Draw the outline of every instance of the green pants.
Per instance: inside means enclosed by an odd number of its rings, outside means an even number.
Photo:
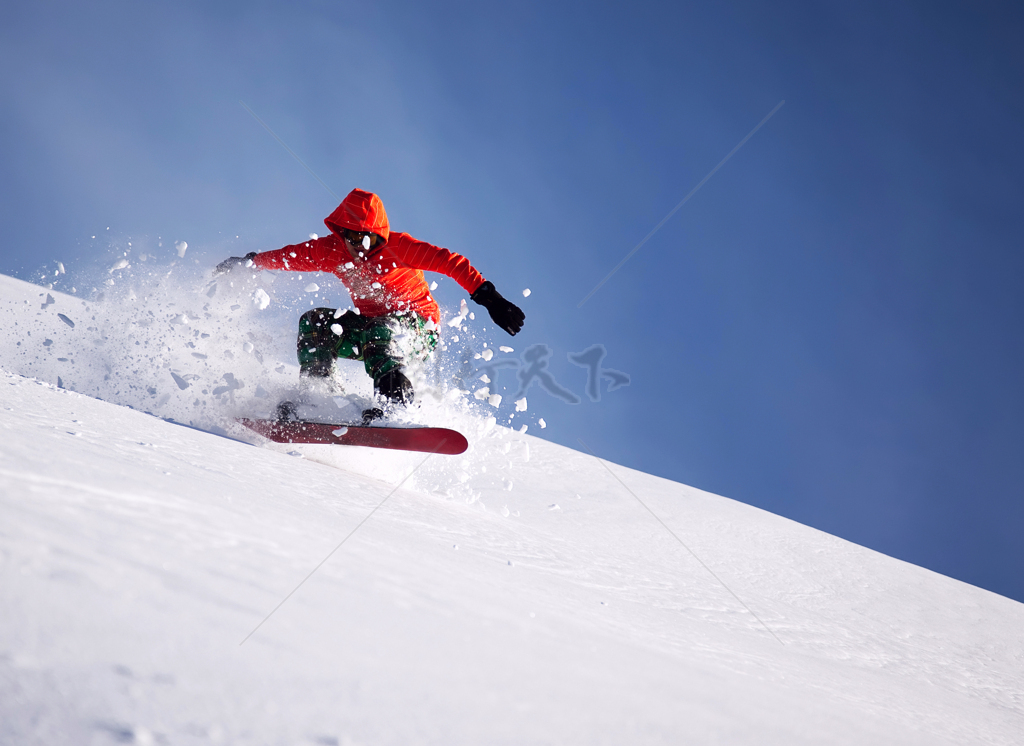
[[[424,318],[412,312],[374,317],[364,317],[348,310],[336,317],[336,309],[314,308],[300,317],[297,351],[301,374],[309,376],[329,376],[337,358],[363,361],[366,372],[376,384],[383,375],[406,364],[407,358],[423,360],[438,344],[438,334]]]

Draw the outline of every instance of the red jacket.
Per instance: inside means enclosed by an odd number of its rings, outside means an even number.
[[[484,281],[483,276],[461,255],[416,239],[404,233],[391,232],[382,202],[376,194],[354,189],[325,221],[332,234],[258,255],[252,261],[262,269],[330,272],[338,276],[349,291],[356,307],[362,315],[374,317],[405,310],[412,310],[435,322],[440,322],[439,309],[424,278],[423,270],[442,273],[454,279],[471,295]],[[340,233],[345,229],[378,234],[384,242],[361,259],[352,259]]]

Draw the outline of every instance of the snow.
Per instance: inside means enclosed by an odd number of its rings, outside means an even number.
[[[262,288],[257,288],[252,295],[252,300],[255,307],[260,310],[264,310],[270,305],[270,295]]]
[[[522,294],[524,298],[528,297],[530,296],[532,291],[528,288],[522,291]]]
[[[449,326],[461,330],[461,325],[465,320],[469,312],[468,305],[463,298],[460,303],[460,310],[458,314],[451,319],[448,323]]]
[[[183,241],[176,241],[175,244],[176,253],[179,258],[184,258],[185,255],[188,248],[187,242]]]
[[[280,316],[259,309],[270,304],[270,295],[251,278],[213,281],[196,277],[150,266],[155,271],[135,278],[134,285],[122,280],[89,298],[72,297],[0,275],[0,364],[14,372],[54,383],[60,378],[69,389],[207,429],[223,425],[224,416],[238,415],[259,385],[266,391],[280,391],[296,384],[296,368],[274,367],[279,361],[294,361],[294,318],[289,313],[287,334],[281,333]],[[228,376],[236,383],[220,394]]]
[[[1015,744],[1024,730],[1024,605],[730,500],[623,467],[498,426],[493,416],[449,414],[471,442],[466,455],[447,457],[336,447],[262,444],[179,424],[20,375],[30,368],[49,377],[56,365],[21,353],[44,332],[56,348],[104,319],[101,304],[56,294],[54,305],[40,309],[47,291],[0,277],[0,428],[0,743],[373,744],[437,743]],[[117,337],[109,337],[116,377],[145,378]],[[201,380],[156,370],[176,392],[183,381],[192,397]],[[79,322],[73,331],[56,318],[56,308]],[[81,337],[79,359],[87,359],[92,337]],[[249,374],[240,366],[222,387]]]

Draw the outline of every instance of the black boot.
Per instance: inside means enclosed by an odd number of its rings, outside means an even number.
[[[362,423],[364,426],[369,425],[375,420],[384,418],[384,413],[382,409],[375,407],[364,410],[362,414]]]
[[[412,403],[414,399],[414,391],[411,383],[400,368],[395,368],[382,376],[376,381],[375,385],[378,395],[386,399],[392,403],[404,405]]]
[[[276,416],[279,421],[293,421],[298,419],[296,405],[290,401],[283,401],[278,404],[276,412]]]

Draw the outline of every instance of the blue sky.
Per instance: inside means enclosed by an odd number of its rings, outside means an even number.
[[[512,345],[547,344],[555,378],[584,399],[574,407],[532,388],[531,409],[550,424],[540,435],[577,448],[579,437],[603,457],[750,503],[949,575],[1024,601],[1024,312],[1022,234],[1024,191],[1022,15],[1011,4],[765,3],[694,4],[500,3],[101,3],[32,3],[8,7],[0,34],[0,271],[30,280],[58,260],[75,267],[99,261],[117,241],[186,240],[201,263],[292,243],[317,230],[336,202],[238,103],[244,100],[339,195],[356,186],[381,194],[395,228],[463,253],[510,298],[529,286],[527,327]],[[782,99],[786,105],[581,309],[577,303]],[[586,373],[565,358],[598,343],[608,351],[603,365],[628,373],[632,383],[591,401],[584,396]],[[438,299],[454,307],[463,293],[444,281]]]

